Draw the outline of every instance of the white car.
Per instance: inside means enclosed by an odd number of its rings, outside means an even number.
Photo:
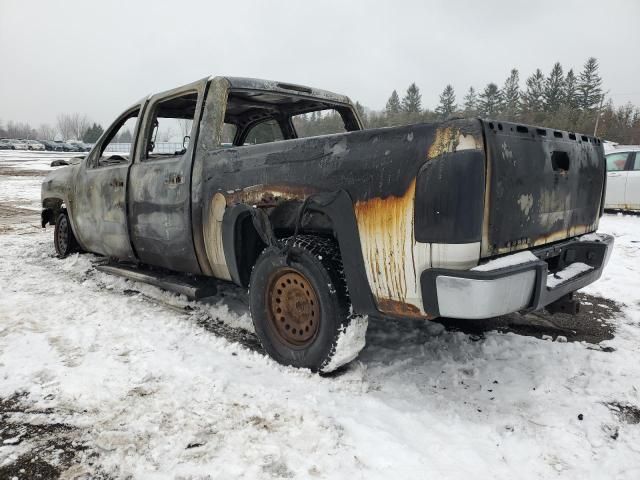
[[[23,140],[18,140],[12,139],[10,140],[12,143],[14,151],[15,150],[28,150],[28,144]]]
[[[607,184],[605,200],[605,208],[610,209],[635,210],[640,212],[640,146],[617,146],[615,149],[609,150],[606,155],[607,171]]]
[[[39,151],[43,151],[45,150],[45,146],[41,143],[35,140],[20,140],[25,143],[26,143],[29,150]]]

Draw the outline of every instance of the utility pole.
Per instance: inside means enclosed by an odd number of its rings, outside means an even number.
[[[597,135],[597,131],[599,122],[600,115],[604,100],[606,94],[607,95],[608,94],[610,90],[608,90],[608,91],[602,94],[601,99],[597,112],[596,120],[594,130],[594,137],[598,136]]]

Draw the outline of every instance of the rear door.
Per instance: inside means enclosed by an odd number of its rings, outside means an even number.
[[[632,154],[633,158],[630,164],[630,168],[627,174],[627,179],[625,193],[625,200],[626,208],[636,210],[640,210],[640,151],[637,151]]]
[[[156,95],[150,98],[139,137],[136,156],[130,172],[129,185],[129,213],[132,242],[139,260],[144,263],[184,272],[201,273],[195,254],[191,223],[191,178],[195,141],[206,84],[206,79],[186,86]]]
[[[607,182],[605,202],[605,208],[624,208],[625,204],[625,194],[628,175],[626,168],[630,152],[616,152],[606,155],[607,173]]]

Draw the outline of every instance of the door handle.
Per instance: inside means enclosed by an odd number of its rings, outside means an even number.
[[[184,183],[184,177],[180,174],[171,174],[165,178],[164,183],[165,185],[172,186],[178,185]]]
[[[123,180],[122,180],[115,178],[111,180],[112,181],[108,184],[113,188],[120,188],[124,186],[124,184]]]

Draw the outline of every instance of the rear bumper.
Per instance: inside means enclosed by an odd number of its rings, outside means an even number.
[[[612,236],[604,234],[588,234],[553,246],[531,251],[530,256],[516,254],[512,255],[514,264],[491,269],[491,262],[480,269],[465,270],[427,269],[421,275],[421,286],[424,309],[430,315],[472,319],[488,318],[523,310],[528,311],[538,310],[567,294],[591,284],[600,277],[611,253],[614,240]],[[553,274],[549,274],[549,263],[544,259],[551,259],[563,266]],[[509,264],[508,256],[502,258],[498,265]]]

